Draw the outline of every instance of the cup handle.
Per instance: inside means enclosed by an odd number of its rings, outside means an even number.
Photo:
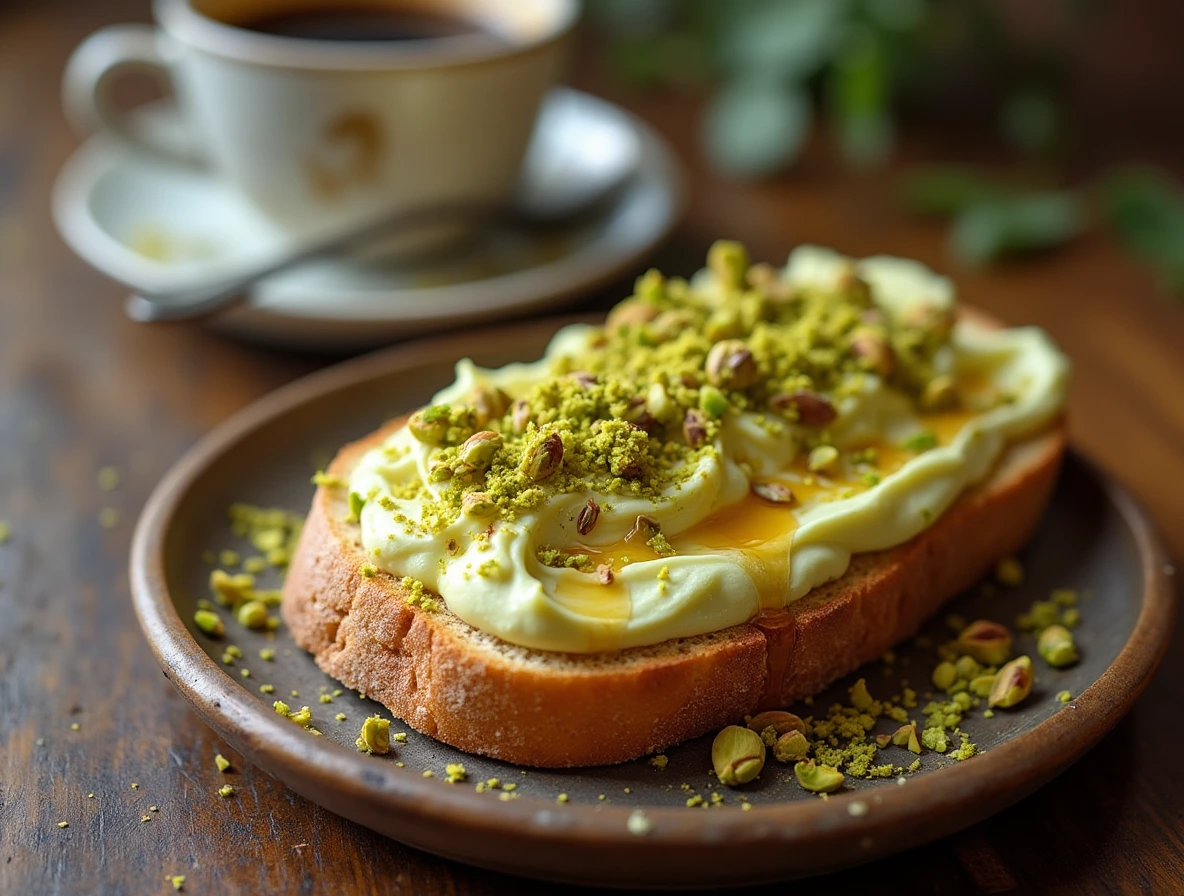
[[[74,51],[66,66],[63,83],[63,106],[68,119],[79,133],[107,132],[130,147],[189,162],[202,161],[202,155],[187,137],[173,129],[148,126],[117,106],[114,92],[118,81],[128,75],[147,75],[156,79],[167,89],[172,89],[172,77],[168,60],[160,48],[160,32],[152,25],[126,24],[105,27],[87,37]]]

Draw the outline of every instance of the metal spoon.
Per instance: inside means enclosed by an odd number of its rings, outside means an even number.
[[[271,257],[258,260],[214,281],[182,289],[132,294],[125,303],[125,314],[137,322],[195,320],[213,315],[247,299],[250,287],[262,279],[315,259],[359,249],[375,241],[403,231],[460,218],[488,220],[502,215],[529,226],[554,225],[574,218],[597,205],[619,189],[635,171],[641,151],[634,131],[621,127],[589,128],[577,111],[564,109],[546,113],[546,127],[540,127],[525,159],[518,189],[508,202],[460,202],[385,213],[336,233],[320,235],[286,247]]]

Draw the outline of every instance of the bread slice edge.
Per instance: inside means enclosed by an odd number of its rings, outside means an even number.
[[[760,709],[782,706],[814,693],[913,634],[930,614],[1030,538],[1051,496],[1067,441],[1060,421],[1046,432],[1010,446],[987,480],[967,491],[932,525],[910,541],[886,551],[855,555],[845,575],[814,590],[779,613],[718,632],[618,652],[591,655],[552,653],[514,646],[468,625],[444,608],[434,612],[408,604],[399,578],[382,571],[367,577],[360,571],[367,562],[356,523],[347,522],[346,489],[327,485],[318,488],[284,586],[282,615],[298,646],[310,651],[324,672],[385,705],[413,728],[464,751],[535,767],[571,767],[613,764],[643,756],[722,727]],[[403,424],[396,420],[341,450],[326,472],[345,480],[361,456]]]

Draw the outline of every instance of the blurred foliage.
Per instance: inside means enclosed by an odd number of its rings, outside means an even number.
[[[1167,173],[1133,166],[1110,172],[1094,186],[1077,190],[1058,189],[1048,176],[1070,138],[1061,103],[1070,52],[1102,5],[1102,0],[1049,0],[1039,5],[1040,38],[1017,39],[1015,23],[1003,15],[1015,6],[990,0],[587,0],[590,15],[604,33],[617,75],[638,88],[711,90],[700,131],[704,152],[717,171],[736,179],[755,179],[783,172],[793,164],[809,137],[819,112],[824,113],[844,159],[855,168],[878,165],[891,154],[903,104],[948,92],[950,73],[973,71],[1000,89],[995,97],[999,135],[1016,154],[1019,172],[1043,171],[1040,181],[1023,176],[1005,181],[966,166],[934,166],[911,174],[903,183],[902,200],[915,212],[948,218],[950,251],[969,264],[984,264],[1061,247],[1091,226],[1108,225],[1127,248],[1153,267],[1167,286],[1184,293],[1184,191]]]
[[[1178,182],[1165,172],[1145,166],[1130,165],[1113,171],[1102,180],[1099,188],[1101,204],[1107,221],[1118,237],[1134,254],[1148,262],[1161,278],[1165,287],[1184,295],[1184,192]]]
[[[953,254],[972,264],[982,264],[1062,246],[1090,227],[1107,227],[1122,244],[1155,271],[1166,289],[1184,296],[1184,188],[1168,172],[1148,166],[1132,164],[1115,167],[1103,173],[1095,182],[1077,190],[1055,190],[1043,184],[999,179],[971,166],[932,166],[915,171],[903,179],[901,197],[907,208],[919,214],[951,219],[950,243]]]
[[[1063,127],[1056,100],[1065,53],[1095,4],[1078,0],[1050,0],[1055,27],[1035,48],[1012,39],[995,0],[588,0],[591,17],[603,26],[618,75],[637,87],[713,87],[715,91],[703,124],[703,142],[710,159],[723,173],[744,179],[777,174],[792,164],[813,127],[813,105],[823,106],[844,157],[855,166],[873,165],[884,160],[893,146],[898,103],[911,95],[941,92],[943,67],[970,62],[994,74],[1007,86],[998,114],[1000,132],[1015,149],[1034,154],[1047,153],[1059,143]]]

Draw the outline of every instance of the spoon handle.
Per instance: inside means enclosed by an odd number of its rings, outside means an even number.
[[[269,258],[258,261],[216,281],[185,289],[135,293],[129,296],[125,304],[125,314],[137,322],[159,322],[204,319],[246,300],[248,289],[260,280],[317,258],[338,253],[347,248],[357,249],[375,240],[405,230],[462,217],[471,218],[487,217],[506,207],[505,203],[492,201],[469,201],[439,204],[382,214],[363,223],[332,234],[318,236]]]

